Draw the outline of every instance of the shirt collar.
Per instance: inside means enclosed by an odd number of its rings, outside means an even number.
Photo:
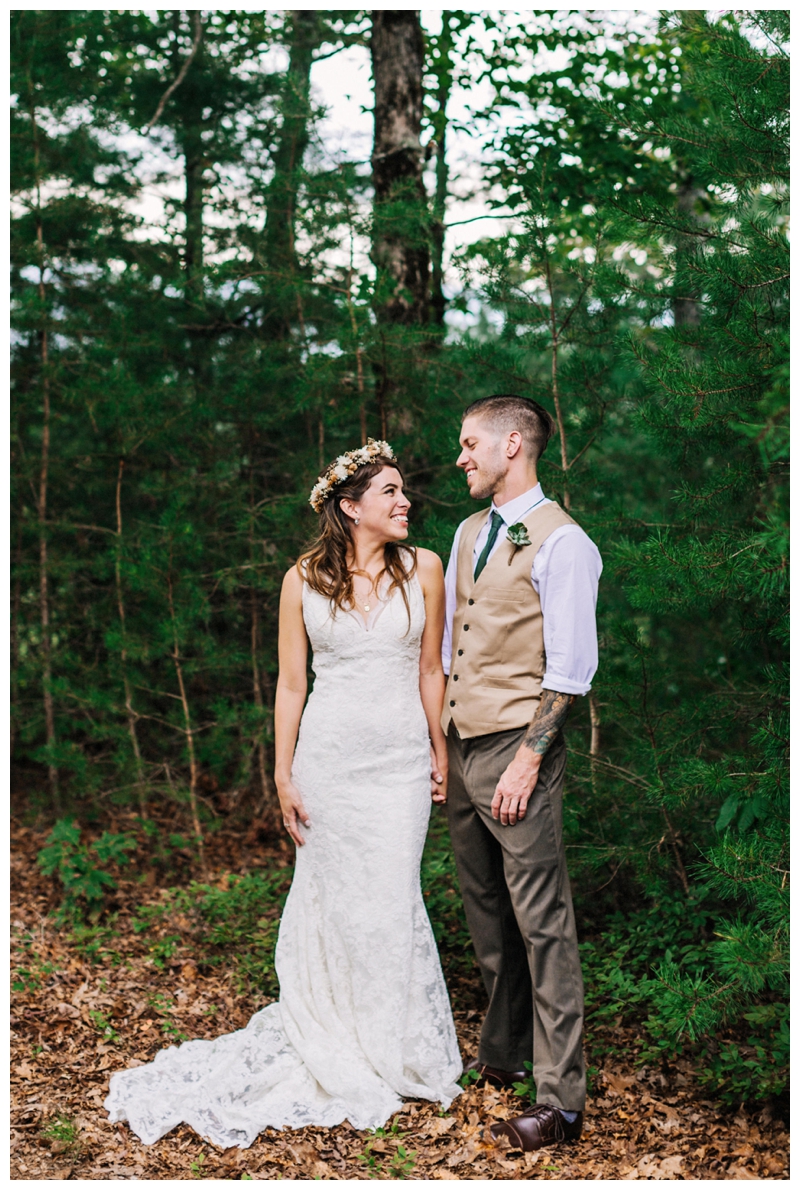
[[[544,499],[544,494],[540,483],[514,499],[498,507],[492,502],[490,511],[495,511],[500,515],[507,526],[514,524],[519,521],[538,503]]]

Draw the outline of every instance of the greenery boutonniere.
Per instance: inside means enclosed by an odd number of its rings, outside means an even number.
[[[510,565],[518,550],[523,547],[532,544],[528,535],[526,526],[521,522],[517,522],[509,527],[507,533],[507,538],[515,547],[514,552],[509,556],[508,563]]]

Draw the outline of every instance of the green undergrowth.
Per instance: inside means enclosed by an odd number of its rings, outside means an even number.
[[[223,965],[234,967],[241,988],[269,997],[278,996],[274,956],[280,917],[291,880],[291,868],[268,872],[259,870],[229,877],[217,885],[193,881],[186,887],[164,890],[158,902],[139,907],[132,919],[133,930],[148,946],[151,958],[156,966],[164,966],[187,941],[191,943],[191,956],[198,966],[210,969]],[[178,933],[172,932],[177,920]]]
[[[693,987],[698,1004],[719,994],[710,976],[726,938],[727,926],[708,887],[699,885],[690,896],[675,892],[629,914],[615,913],[608,917],[602,934],[579,944],[586,992],[586,1043],[594,1061],[608,1061],[623,1053],[630,1057],[630,1040],[618,1041],[613,1026],[638,1025],[637,1061],[641,1066],[668,1063],[683,1055],[692,1059],[700,1085],[730,1107],[783,1097],[788,1083],[789,1044],[788,1003],[775,995],[741,1013],[732,1012],[722,1025],[699,1033],[685,1028],[685,990]],[[670,980],[679,986],[680,996],[673,990]]]
[[[635,1027],[635,1057],[642,1066],[671,1062],[682,1054],[693,1059],[701,1085],[728,1105],[757,1102],[785,1093],[788,1067],[788,1005],[775,993],[725,1021],[723,1027],[695,1033],[682,1027],[680,1012],[688,987],[702,1005],[725,923],[712,888],[698,884],[689,897],[681,892],[662,894],[628,913],[614,912],[606,916],[601,930],[579,944],[586,992],[586,1040],[591,1062],[607,1065],[619,1056],[631,1057],[630,1028]],[[103,909],[104,899],[113,896],[121,870],[135,846],[133,836],[104,833],[95,843],[85,843],[76,824],[63,820],[54,828],[38,858],[41,869],[59,879],[64,897],[55,921],[69,925],[71,945],[88,960],[116,967],[127,955],[121,939],[128,927],[157,970],[182,960],[210,972],[221,966],[235,973],[240,991],[269,999],[280,994],[273,960],[280,918],[291,881],[292,867],[227,875],[215,884],[195,881],[161,890],[158,898],[127,909]],[[423,857],[421,876],[423,895],[455,1006],[477,987],[474,953],[465,920],[446,818],[434,811]],[[47,971],[28,959],[23,939],[13,988],[23,990],[39,986]],[[99,1014],[93,1024],[104,1040],[114,1042],[113,1025]],[[519,1092],[536,1095],[530,1078]],[[683,997],[679,1006],[669,981],[673,981]]]

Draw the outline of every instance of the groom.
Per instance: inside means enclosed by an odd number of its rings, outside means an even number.
[[[448,678],[442,722],[449,753],[448,818],[467,919],[489,999],[477,1059],[469,1065],[492,1085],[509,1086],[526,1076],[524,1062],[532,1062],[538,1102],[519,1117],[491,1127],[492,1137],[508,1136],[513,1146],[528,1151],[581,1136],[585,1095],[585,1074],[582,1047],[583,989],[572,903],[562,837],[562,793],[566,754],[562,729],[576,697],[587,693],[597,666],[595,607],[602,562],[596,546],[560,506],[546,498],[537,479],[537,463],[556,427],[549,413],[535,401],[513,395],[498,395],[475,401],[464,413],[457,465],[464,470],[471,496],[493,502],[458,526],[447,570],[443,665]]]

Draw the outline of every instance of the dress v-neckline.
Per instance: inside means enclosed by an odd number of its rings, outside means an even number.
[[[361,626],[366,633],[371,632],[386,607],[396,593],[396,589],[387,597],[381,598],[376,591],[375,605],[365,617],[362,613],[357,603],[352,608],[348,608],[347,612],[358,620]],[[387,585],[385,581],[380,585],[384,587]]]

